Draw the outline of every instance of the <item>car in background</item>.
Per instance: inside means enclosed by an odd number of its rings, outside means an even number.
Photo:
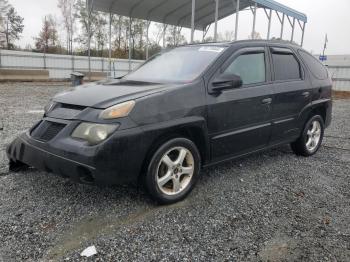
[[[310,157],[320,148],[325,129],[331,122],[332,103],[331,98],[332,82],[325,67],[310,54],[298,46],[279,42],[250,40],[227,43],[212,43],[181,46],[153,57],[136,70],[121,78],[104,83],[92,83],[83,85],[55,96],[46,107],[44,117],[29,130],[14,140],[7,148],[11,171],[28,165],[69,178],[80,183],[109,185],[142,181],[152,197],[162,204],[174,203],[186,197],[193,188],[203,168],[252,153],[289,143],[296,154]]]

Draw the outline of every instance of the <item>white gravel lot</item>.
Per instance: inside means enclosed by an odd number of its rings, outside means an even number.
[[[230,261],[350,261],[350,100],[334,100],[333,125],[327,130],[324,145],[316,155],[310,158],[298,157],[286,146],[226,163],[203,171],[200,180],[195,189],[185,201],[169,206],[156,206],[141,189],[127,186],[103,188],[76,184],[53,175],[31,169],[17,174],[8,172],[8,163],[5,153],[6,145],[40,118],[43,107],[52,95],[70,87],[61,83],[0,83],[0,261],[18,261],[22,260],[39,261],[79,261],[83,260],[90,261]],[[90,245],[95,245],[98,253],[90,259],[80,257],[80,253]]]

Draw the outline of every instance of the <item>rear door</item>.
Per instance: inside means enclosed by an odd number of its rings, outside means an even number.
[[[305,69],[293,50],[289,48],[276,46],[269,47],[273,68],[274,92],[272,117],[273,123],[271,139],[271,144],[277,144],[288,140],[292,140],[299,136],[300,128],[298,124],[298,118],[300,113],[305,106],[311,102],[311,90],[309,81],[305,74]]]
[[[273,91],[271,84],[269,58],[265,46],[259,46],[255,47],[243,48],[234,53],[211,78],[209,85],[221,74],[227,73],[239,75],[243,81],[243,86],[239,88],[224,91],[219,94],[212,94],[208,95],[208,128],[210,137],[212,154],[212,160],[215,162],[262,148],[268,144],[271,130],[271,106]]]

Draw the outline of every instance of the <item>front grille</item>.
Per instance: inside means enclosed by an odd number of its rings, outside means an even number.
[[[43,121],[33,129],[31,133],[31,136],[36,139],[47,142],[54,138],[66,125],[61,123],[54,122],[48,121]]]

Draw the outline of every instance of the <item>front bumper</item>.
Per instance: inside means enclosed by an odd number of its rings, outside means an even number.
[[[73,139],[68,135],[72,130],[64,130],[52,140],[44,143],[33,138],[29,132],[24,133],[14,140],[7,148],[7,156],[12,163],[23,163],[43,171],[56,174],[60,176],[65,177],[77,182],[82,183],[106,185],[132,183],[136,182],[141,171],[147,148],[143,142],[143,133],[141,129],[135,128],[118,131],[102,143],[96,146],[88,146],[77,140]]]

